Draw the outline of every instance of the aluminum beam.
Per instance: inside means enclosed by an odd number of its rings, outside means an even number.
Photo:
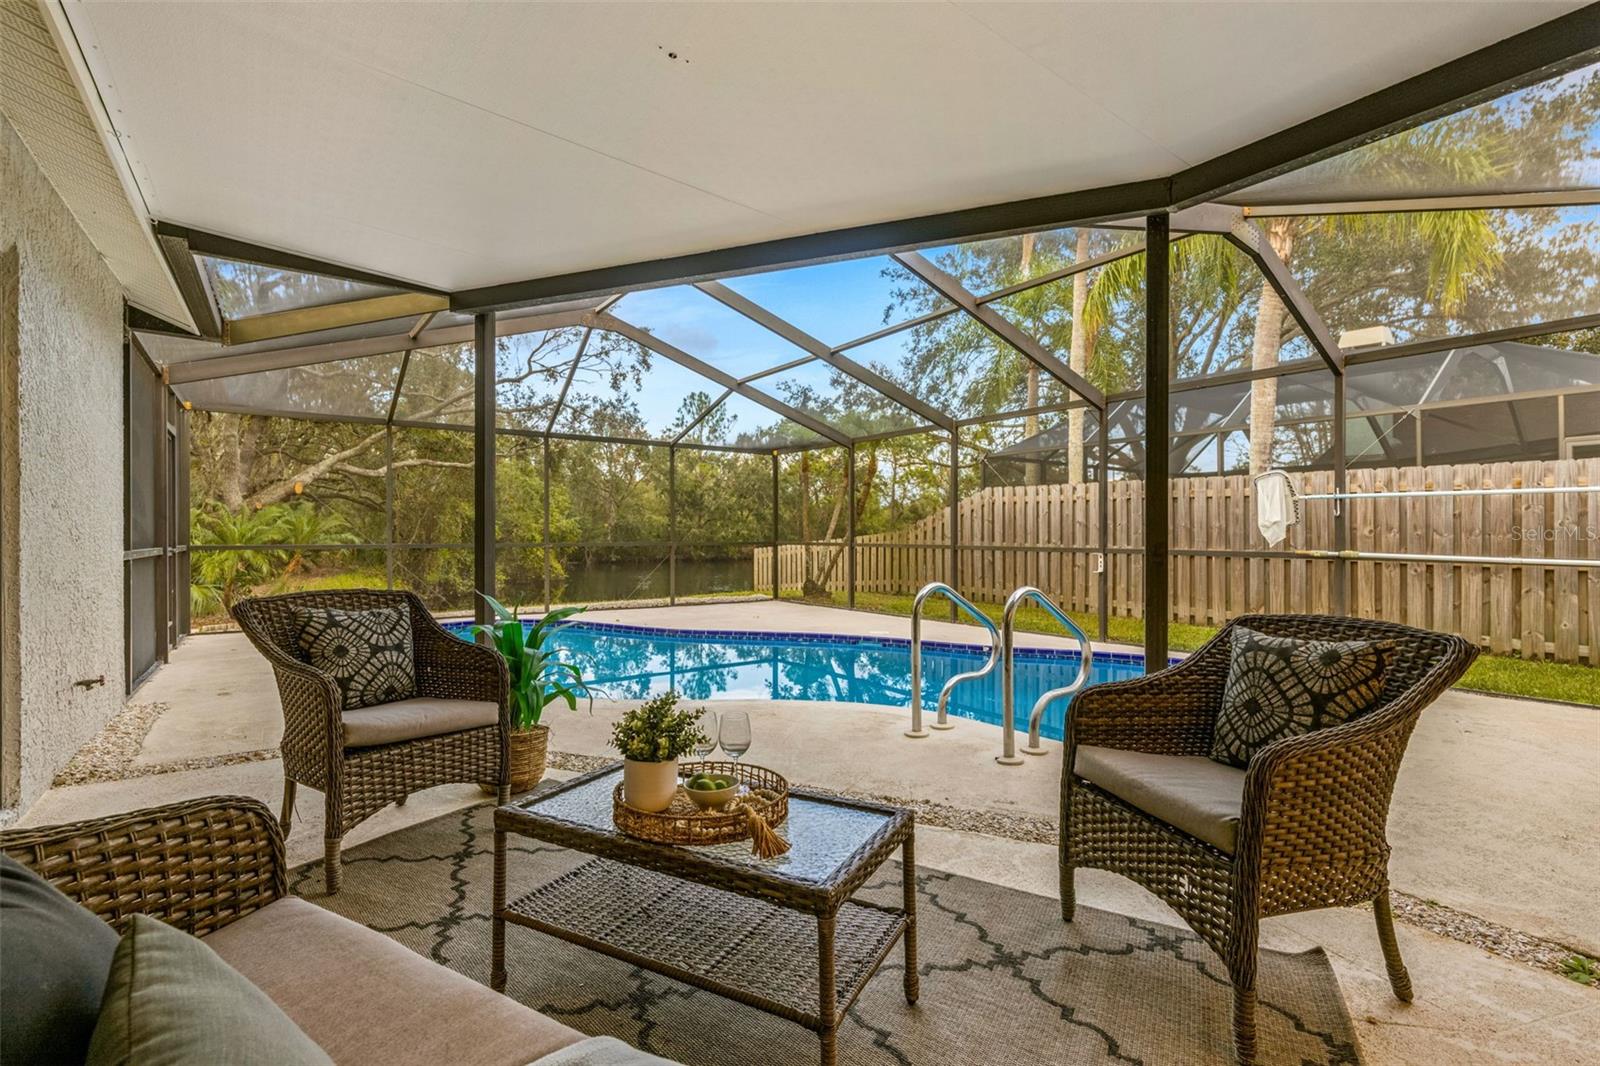
[[[955,279],[939,269],[917,252],[895,253],[894,258],[936,291],[953,302],[1006,343],[1055,377],[1073,391],[1099,408],[1105,407],[1105,394],[990,306],[978,304],[976,297]]]
[[[223,321],[223,345],[239,345],[312,333],[320,331],[411,317],[448,309],[447,297],[417,293],[400,293],[328,304],[295,308]]]
[[[1169,228],[1166,214],[1153,214],[1148,218],[1146,242],[1150,252],[1145,261],[1146,293],[1145,322],[1146,351],[1145,372],[1148,394],[1145,423],[1144,576],[1144,667],[1147,674],[1167,668],[1170,609],[1168,548],[1170,535],[1169,459],[1172,440],[1169,398],[1170,358]]]
[[[181,239],[192,253],[297,272],[316,274],[361,283],[436,295],[449,295],[438,289],[385,275],[325,261],[165,221],[156,221],[154,226],[158,238],[176,237]]]
[[[157,242],[172,274],[180,295],[195,322],[201,336],[214,340],[221,339],[220,318],[185,237],[175,234],[161,234],[158,229]]]
[[[1140,242],[1077,262],[1057,270],[976,297],[976,302],[981,305],[989,303],[1063,279],[1143,252],[1145,243]]]
[[[1418,196],[1403,198],[1332,202],[1282,203],[1244,206],[1245,214],[1254,217],[1317,216],[1350,214],[1431,212],[1435,211],[1513,209],[1576,206],[1600,204],[1600,188],[1586,188],[1508,193],[1489,193],[1432,197]]]
[[[1340,376],[1344,371],[1344,355],[1336,340],[1286,264],[1273,248],[1260,228],[1249,220],[1241,218],[1230,228],[1228,239],[1247,254],[1261,271],[1267,283],[1278,293],[1292,317],[1332,372]]]
[[[681,350],[653,335],[607,313],[585,316],[594,326],[621,335],[725,388],[765,407],[839,445],[849,444],[849,437],[837,428],[789,405],[752,386],[742,383],[734,376]]]
[[[868,386],[887,398],[947,431],[954,429],[954,421],[950,416],[918,399],[900,386],[867,367],[839,354],[826,344],[719,282],[700,282],[695,286],[709,296],[845,374]]]
[[[452,344],[466,343],[473,340],[472,323],[424,330],[414,335],[410,331],[372,338],[297,346],[239,355],[223,355],[171,364],[165,368],[170,383],[183,383],[322,363]],[[585,311],[568,311],[555,314],[498,319],[498,335],[503,336],[583,325],[591,312]]]

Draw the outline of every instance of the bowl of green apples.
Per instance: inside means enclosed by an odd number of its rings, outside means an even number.
[[[684,786],[688,796],[700,809],[716,809],[724,806],[735,797],[738,791],[738,781],[730,774],[711,772],[698,772],[689,777]]]

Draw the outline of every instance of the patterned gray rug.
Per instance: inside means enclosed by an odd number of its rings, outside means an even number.
[[[1057,901],[926,869],[919,878],[920,1004],[908,1008],[902,997],[898,948],[863,992],[838,1036],[839,1060],[847,1066],[1067,1063],[1231,1063],[1230,992],[1220,961],[1190,932],[1081,906],[1072,925],[1061,922]],[[590,1035],[606,1034],[691,1066],[785,1066],[817,1062],[817,1038],[800,1026],[526,929],[508,928],[509,995]],[[490,806],[480,806],[403,830],[345,852],[345,886],[337,898],[324,896],[320,861],[298,868],[291,876],[292,891],[381,932],[485,984],[489,975],[493,832]],[[1315,950],[1296,955],[1265,951],[1261,963],[1260,1062],[1271,1064],[1358,1063],[1359,1057],[1348,1014],[1325,954]],[[577,865],[588,857],[513,837],[509,881],[513,897]],[[886,866],[861,894],[895,904],[900,892],[897,866]]]

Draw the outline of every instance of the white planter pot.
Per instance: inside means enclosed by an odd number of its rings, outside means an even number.
[[[635,809],[647,812],[659,812],[670,806],[677,788],[678,778],[678,765],[676,760],[657,762],[640,762],[632,760],[624,760],[623,781],[623,792],[624,802]]]

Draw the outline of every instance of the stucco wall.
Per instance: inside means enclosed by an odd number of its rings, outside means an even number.
[[[20,807],[25,809],[48,785],[56,770],[122,706],[124,689],[123,590],[123,377],[121,289],[80,227],[48,183],[11,125],[0,115],[0,253],[15,245],[19,273],[16,328],[19,456],[15,502],[4,514],[17,541],[17,594],[21,603],[15,639],[20,647]],[[73,683],[104,675],[105,684],[86,689]]]

